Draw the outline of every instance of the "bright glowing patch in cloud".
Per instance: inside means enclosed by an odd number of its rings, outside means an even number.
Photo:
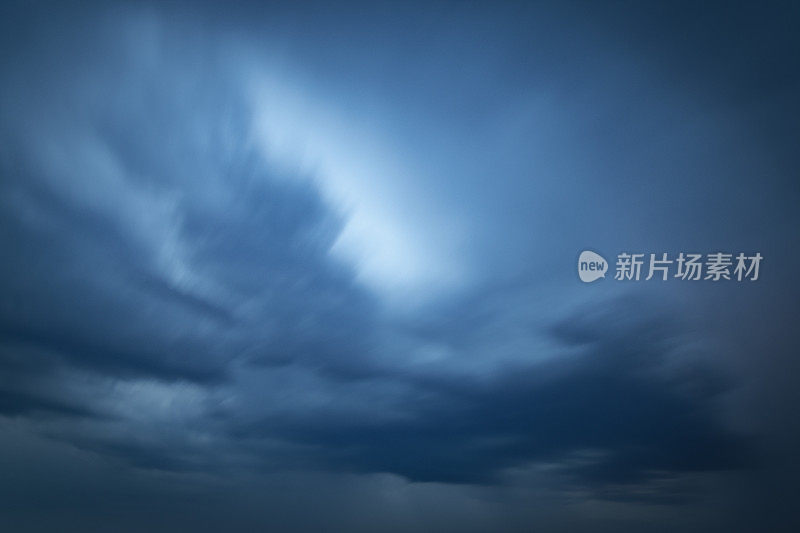
[[[323,195],[347,215],[346,223],[331,252],[336,258],[355,266],[360,281],[394,303],[409,303],[463,286],[466,280],[466,267],[454,251],[454,226],[432,228],[431,214],[422,213],[415,199],[425,192],[414,190],[414,185],[420,182],[394,154],[388,145],[361,127],[357,117],[345,117],[295,88],[261,76],[251,87],[255,112],[254,126],[257,145],[273,160],[277,159],[286,165],[312,164]]]

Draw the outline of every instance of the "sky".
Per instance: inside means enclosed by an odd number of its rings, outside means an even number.
[[[0,528],[9,531],[738,531],[797,531],[800,490],[799,250],[800,10],[796,4],[724,2],[11,2],[0,9]],[[619,253],[762,254],[758,280],[616,280],[613,272]],[[585,284],[578,277],[578,255],[593,250],[610,262],[606,278]]]

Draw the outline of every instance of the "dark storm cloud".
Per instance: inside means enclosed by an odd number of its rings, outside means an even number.
[[[37,413],[64,415],[85,416],[90,415],[87,410],[68,406],[62,401],[54,401],[26,394],[6,391],[0,392],[0,414],[13,416],[26,415]]]
[[[193,36],[168,34],[172,42],[158,43],[146,31],[153,21],[145,16],[131,22],[135,31],[98,54],[75,56],[71,76],[53,63],[59,40],[31,50],[31,63],[25,63],[4,87],[3,147],[0,154],[3,221],[0,239],[6,257],[0,270],[3,299],[0,317],[5,388],[4,412],[19,414],[34,411],[78,413],[75,403],[97,404],[97,397],[61,386],[78,372],[105,378],[219,384],[230,379],[231,364],[243,361],[261,365],[281,365],[300,361],[346,373],[359,372],[358,361],[369,338],[373,303],[353,282],[352,273],[328,259],[328,251],[341,226],[341,217],[322,200],[313,183],[301,170],[285,170],[265,162],[250,145],[242,94],[232,93],[228,80],[218,80],[215,75],[228,67],[207,57],[208,46],[184,52],[178,42]],[[28,91],[28,84],[45,75],[34,64],[59,70],[48,78],[49,90]],[[97,449],[122,451],[136,446],[99,439]],[[88,40],[105,43],[104,29],[86,28]],[[86,42],[65,41],[65,48],[86,50]],[[148,462],[168,465],[169,455]],[[42,117],[31,122],[22,109]],[[90,94],[102,86],[102,99]],[[199,68],[185,70],[194,61]]]
[[[92,75],[61,84],[62,98],[73,101],[83,116],[80,132],[71,131],[78,114],[36,124],[13,122],[7,125],[3,153],[4,247],[13,252],[3,266],[5,304],[2,330],[9,341],[37,343],[43,348],[66,352],[72,362],[85,361],[91,367],[111,367],[167,378],[209,379],[224,374],[226,362],[235,354],[213,353],[216,341],[205,338],[242,327],[242,306],[251,306],[248,328],[284,330],[302,319],[319,321],[326,305],[340,312],[334,319],[354,326],[363,315],[357,302],[365,302],[344,270],[329,263],[325,256],[339,225],[338,216],[325,206],[310,182],[270,168],[245,149],[225,150],[225,135],[234,135],[238,142],[247,138],[234,110],[218,118],[217,108],[240,105],[221,95],[219,84],[205,73],[194,76],[193,91],[208,104],[187,108],[180,90],[155,91],[172,64],[168,62],[154,71],[118,81]],[[87,86],[103,83],[111,101],[94,102],[81,95]],[[110,64],[121,59],[141,67],[132,51],[118,50],[93,63]],[[51,104],[15,91],[6,98],[47,109]],[[40,141],[16,150],[26,133]],[[184,324],[191,324],[189,334],[180,334]],[[55,153],[46,151],[48,143],[56,146]],[[257,357],[270,358],[268,349]]]
[[[675,361],[686,340],[677,326],[666,326],[672,319],[664,316],[648,316],[641,303],[623,301],[607,304],[606,311],[593,317],[586,309],[557,323],[552,331],[560,344],[581,344],[581,354],[503,370],[495,377],[476,376],[470,377],[394,376],[399,380],[408,380],[416,393],[401,400],[405,416],[395,420],[355,418],[348,413],[320,416],[312,410],[285,416],[270,416],[235,432],[237,438],[257,436],[283,439],[317,449],[315,460],[340,468],[369,472],[392,472],[413,480],[470,483],[498,482],[504,469],[539,463],[553,463],[574,477],[573,482],[582,487],[644,482],[652,477],[692,472],[734,469],[753,463],[746,441],[718,423],[713,401],[727,388],[719,376],[699,363],[692,367]],[[569,460],[583,453],[589,458],[582,463]]]
[[[382,355],[397,326],[376,317],[376,303],[354,283],[351,272],[331,262],[326,253],[341,229],[340,217],[325,203],[307,178],[284,175],[252,151],[237,147],[248,138],[246,115],[228,89],[202,72],[192,76],[193,107],[185,107],[181,92],[154,88],[171,77],[169,53],[163,64],[123,83],[89,77],[79,80],[75,98],[90,120],[79,138],[60,120],[35,126],[34,136],[74,148],[77,179],[56,174],[69,170],[69,158],[27,146],[27,156],[5,149],[3,163],[5,209],[4,248],[15,251],[5,269],[3,340],[50,354],[51,362],[106,376],[197,381],[247,404],[258,399],[232,372],[294,371],[300,383],[287,387],[297,397],[281,411],[262,415],[257,407],[243,414],[210,404],[190,424],[233,436],[221,444],[228,452],[254,437],[281,440],[281,451],[271,451],[283,464],[397,474],[415,481],[498,483],[503,470],[536,462],[565,460],[586,450],[599,456],[584,466],[564,466],[582,483],[639,482],[652,473],[713,470],[741,466],[740,442],[716,423],[708,406],[716,391],[701,381],[694,396],[681,396],[676,385],[658,372],[671,332],[661,332],[659,320],[627,330],[607,317],[590,326],[570,316],[554,328],[556,345],[588,345],[580,358],[504,367],[491,351],[504,318],[460,312],[455,304],[444,321],[426,316],[423,330],[410,329],[409,348],[436,341],[458,351],[481,345],[490,376],[451,377],[457,358],[430,375],[423,369],[407,369],[401,358]],[[93,450],[126,458],[134,465],[160,469],[215,468],[208,452],[196,454],[179,444],[163,445],[106,431],[98,436],[65,437]],[[305,406],[300,388],[305,380],[320,390],[352,389],[357,410],[335,392],[323,409]],[[20,413],[49,405],[33,391],[9,397],[8,408]],[[114,88],[111,108],[81,98],[82,83]],[[492,306],[502,309],[520,305],[502,294],[491,294]],[[388,401],[394,420],[369,402],[376,396]],[[469,309],[491,309],[478,295]],[[20,145],[13,131],[7,146]],[[547,330],[528,332],[546,338]],[[103,171],[117,174],[110,181]]]
[[[771,140],[785,125],[749,99],[785,90],[791,69],[776,59],[758,70],[759,59],[797,41],[784,32],[756,34],[735,48],[740,57],[710,70],[748,11],[729,13],[706,35],[713,12],[689,22],[670,7],[662,17],[631,6],[536,9],[524,6],[338,9],[317,5],[310,15],[285,5],[253,6],[242,3],[229,6],[110,7],[4,7],[0,101],[0,447],[23,465],[47,464],[29,474],[9,458],[0,499],[22,509],[114,510],[106,525],[132,518],[125,498],[157,510],[167,530],[194,512],[197,529],[223,527],[235,508],[238,527],[261,527],[300,493],[304,504],[276,528],[309,527],[307,508],[318,495],[343,530],[363,515],[367,531],[388,524],[425,499],[431,502],[419,520],[446,529],[530,529],[529,501],[552,501],[567,530],[578,507],[587,530],[598,531],[591,505],[631,513],[633,528],[664,511],[669,526],[692,520],[693,491],[730,477],[745,486],[765,461],[763,433],[776,449],[796,441],[792,407],[794,336],[788,333],[795,310],[790,242],[796,188],[778,170],[787,166],[785,139],[763,148],[743,124],[756,124]],[[756,287],[658,285],[579,287],[571,266],[583,245],[681,248],[688,242],[702,247],[767,245],[771,273]],[[371,257],[388,245],[382,280],[401,278],[410,271],[434,272],[423,290],[387,288],[364,278],[360,263],[333,253],[354,219],[377,233],[358,243]],[[261,120],[274,130],[309,135],[309,161],[317,150],[342,156],[339,166],[290,161],[258,135]],[[775,418],[755,425],[745,409],[774,382],[764,377],[783,377],[768,396]],[[334,194],[350,187],[372,210],[365,219]],[[378,216],[396,210],[404,233]],[[752,170],[773,159],[772,171],[754,181]],[[643,44],[633,55],[615,29]],[[729,83],[734,89],[712,105],[707,99]],[[534,491],[494,507],[510,490]],[[676,503],[679,511],[654,510],[653,503]],[[338,176],[366,168],[361,182]],[[74,495],[88,482],[93,501]],[[723,508],[736,499],[716,488]],[[385,503],[407,497],[411,502],[387,510]],[[774,466],[792,453],[771,451]],[[135,512],[132,530],[148,520]],[[338,153],[353,138],[356,151]],[[699,46],[694,64],[683,62]],[[677,30],[688,42],[673,43]]]

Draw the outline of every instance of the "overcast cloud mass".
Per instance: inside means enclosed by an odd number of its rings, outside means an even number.
[[[26,531],[798,531],[800,442],[798,184],[800,13],[796,4],[594,3],[119,3],[5,2],[0,20],[0,530]],[[579,282],[575,259],[587,247],[614,259],[619,252],[760,252],[764,257],[758,282]]]

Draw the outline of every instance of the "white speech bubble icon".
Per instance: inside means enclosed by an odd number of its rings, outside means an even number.
[[[578,261],[578,274],[581,280],[586,283],[592,282],[600,278],[604,278],[605,274],[608,269],[608,263],[603,257],[596,253],[591,251],[586,250],[580,253]]]

